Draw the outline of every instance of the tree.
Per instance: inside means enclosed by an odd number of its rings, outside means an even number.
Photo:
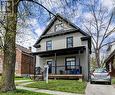
[[[16,55],[16,50],[15,46],[16,38],[17,22],[18,6],[19,2],[24,1],[28,1],[34,3],[35,3],[41,6],[51,14],[55,15],[47,9],[42,5],[35,1],[31,0],[9,0],[6,2],[12,2],[13,6],[8,6],[8,9],[12,9],[9,11],[13,13],[11,14],[6,11],[6,21],[4,24],[3,21],[0,21],[0,24],[4,27],[5,31],[4,39],[3,44],[4,42],[3,49],[4,57],[3,66],[3,70],[0,86],[0,90],[5,92],[14,90],[16,89],[14,81],[15,73],[15,65],[16,57],[15,59]]]
[[[12,3],[14,3],[13,10],[10,10],[14,13],[12,14],[7,13],[6,17],[7,21],[7,23],[5,23],[5,30],[4,45],[3,49],[4,55],[3,70],[1,81],[1,87],[0,85],[1,91],[10,91],[16,89],[15,86],[14,79],[15,73],[14,75],[15,67],[15,58],[16,54],[15,45],[16,29],[17,21],[17,12],[18,6],[17,8],[18,4],[18,0],[12,0]],[[9,9],[13,9],[11,7],[13,6],[10,6]],[[11,2],[11,0],[8,1]]]
[[[115,28],[114,23],[115,25],[114,18],[115,14],[114,13],[114,5],[113,8],[110,10],[103,6],[102,2],[100,1],[102,0],[87,0],[90,2],[86,3],[80,3],[85,9],[86,7],[87,13],[88,14],[84,14],[88,17],[86,18],[81,18],[83,19],[82,22],[83,20],[82,24],[85,29],[86,30],[88,34],[90,34],[92,38],[92,42],[93,50],[94,51],[97,65],[98,67],[102,66],[100,65],[101,61],[100,58],[100,54],[103,50],[104,47],[114,42],[115,42],[115,38],[114,37],[110,37],[111,35],[115,33]]]

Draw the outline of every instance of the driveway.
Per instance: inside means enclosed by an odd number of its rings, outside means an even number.
[[[88,83],[87,86],[86,91],[86,95],[115,95],[115,88],[111,85],[97,84],[92,84]]]

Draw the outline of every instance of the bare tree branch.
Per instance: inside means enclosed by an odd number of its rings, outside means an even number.
[[[106,33],[105,39],[106,38],[112,34],[113,33],[115,33],[115,26],[110,32]]]
[[[115,40],[113,41],[112,41],[102,45],[100,48],[104,47],[105,46],[111,44],[115,42]]]
[[[111,34],[115,32],[115,28],[113,25],[113,28],[110,32],[109,29],[112,23],[114,23],[113,20],[113,14],[114,16],[113,11],[110,15],[110,12],[113,10],[109,11],[105,6],[104,7],[102,3],[96,2],[99,0],[89,0],[88,4],[87,2],[81,2],[80,4],[84,6],[82,7],[86,7],[88,11],[88,17],[89,16],[91,15],[91,18],[89,17],[88,18],[86,13],[86,18],[84,16],[83,20],[85,18],[86,20],[82,24],[90,35],[91,35],[93,42],[92,44],[94,48],[95,52],[95,57],[97,62],[97,66],[101,61],[100,60],[100,52],[101,52],[100,50],[105,46],[114,42],[115,41],[107,42],[109,41],[105,42],[104,41],[108,39]],[[87,28],[87,25],[91,25],[89,26]]]
[[[105,39],[106,36],[107,38],[106,34],[112,21],[113,15],[113,11],[112,13],[109,20],[108,24],[105,31],[101,42],[99,46],[99,48],[100,48],[102,44]]]
[[[83,24],[88,31],[95,43],[96,43],[96,42],[95,38],[94,38],[92,33],[88,27],[84,24]]]
[[[0,23],[4,29],[7,29],[3,21],[1,20],[0,19]]]
[[[26,1],[35,3],[41,6],[42,7],[47,11],[54,16],[57,16],[55,14],[50,11],[44,6],[36,1],[32,0],[19,0],[22,1]]]

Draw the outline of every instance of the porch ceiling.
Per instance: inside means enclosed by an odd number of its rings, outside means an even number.
[[[72,54],[76,54],[80,53],[78,52],[83,53],[86,48],[84,47],[86,46],[81,46],[77,47],[69,48],[54,50],[46,51],[35,52],[31,54],[35,55],[39,55],[40,57],[44,57],[55,56],[56,53],[57,56],[64,55]]]

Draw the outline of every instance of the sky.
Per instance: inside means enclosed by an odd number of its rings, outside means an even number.
[[[38,5],[36,4],[34,4],[27,2],[24,3],[27,4],[28,8],[26,9],[24,8],[23,3],[20,3],[19,8],[19,14],[21,15],[18,20],[17,37],[17,43],[21,45],[23,45],[28,48],[29,47],[34,45],[36,41],[40,36],[43,32],[46,27],[51,20],[51,18],[52,16],[44,9]],[[86,0],[53,0],[45,0],[45,3],[44,0],[35,0],[44,6],[54,14],[59,13],[81,28],[82,29],[84,30],[83,23],[80,23],[85,19],[89,20],[93,20],[93,18],[91,14],[87,8],[88,7],[83,7],[83,3],[84,3],[88,4],[90,0],[87,0],[87,3]],[[112,10],[114,6],[115,2],[115,0],[97,0],[97,2],[96,2],[98,6],[101,4],[108,10],[108,14],[111,13]],[[111,25],[109,29],[111,30],[115,25],[115,20],[113,20]],[[111,36],[111,37],[115,36],[114,32]],[[107,22],[107,19],[104,19],[105,23]],[[92,28],[93,32],[96,30]],[[35,51],[34,47],[33,50],[34,51]],[[77,2],[80,1],[79,3]],[[29,10],[28,12],[26,11]],[[85,21],[84,23],[86,24]],[[65,15],[66,14],[68,15]],[[103,35],[103,32],[102,33]]]

